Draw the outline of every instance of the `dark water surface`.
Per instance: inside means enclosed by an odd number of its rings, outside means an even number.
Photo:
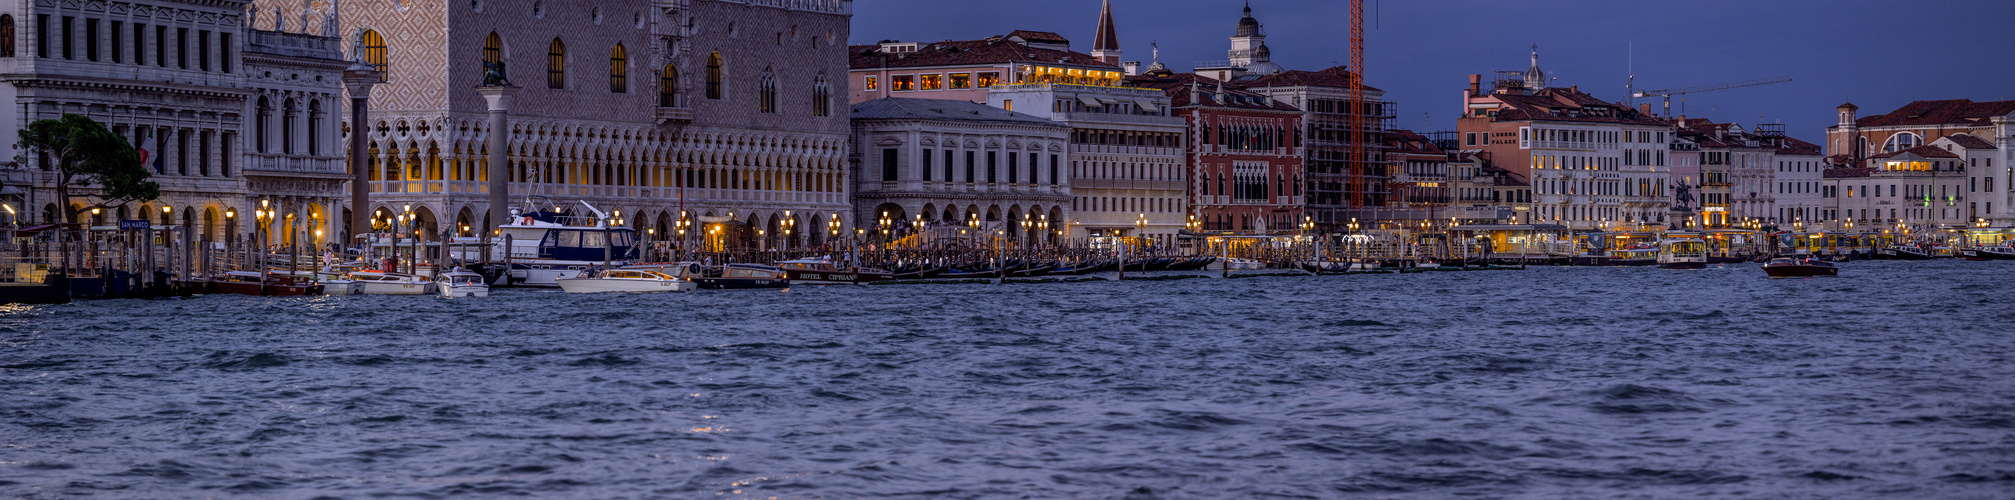
[[[1848,263],[1840,279],[1766,280],[1753,265],[1680,272],[1645,268],[1535,268],[1530,271],[1076,284],[837,287],[628,296],[505,290],[487,300],[393,297],[291,299],[218,296],[176,301],[106,301],[0,311],[0,497],[373,497],[524,496],[584,498],[1562,498],[2015,498],[2015,264],[1949,262]]]

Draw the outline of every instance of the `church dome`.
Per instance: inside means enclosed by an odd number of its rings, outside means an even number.
[[[1262,62],[1270,60],[1270,50],[1266,45],[1262,44],[1255,49],[1253,56],[1254,60]]]
[[[1278,64],[1262,60],[1249,65],[1244,68],[1246,75],[1259,76],[1263,76],[1277,74],[1283,72],[1284,68]]]

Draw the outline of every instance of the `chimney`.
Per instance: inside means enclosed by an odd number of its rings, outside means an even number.
[[[1479,95],[1480,91],[1481,74],[1471,74],[1469,77],[1469,95],[1474,96]]]
[[[1578,85],[1572,85],[1574,86],[1570,86],[1570,92],[1576,93],[1580,93],[1578,91]]]
[[[1639,103],[1638,108],[1640,114],[1648,116],[1652,114],[1651,108],[1651,104],[1647,102],[1648,103]]]

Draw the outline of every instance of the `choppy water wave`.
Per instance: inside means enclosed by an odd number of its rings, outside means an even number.
[[[2015,489],[2015,343],[2006,264],[1954,262],[1848,264],[1841,279],[1766,281],[1752,265],[1694,271],[1589,268],[1407,275],[1002,286],[837,287],[642,296],[579,296],[537,291],[501,291],[487,300],[389,297],[290,299],[220,296],[178,301],[111,301],[0,310],[0,496],[39,498],[498,496],[625,498],[1336,498],[1553,497],[2002,498]]]

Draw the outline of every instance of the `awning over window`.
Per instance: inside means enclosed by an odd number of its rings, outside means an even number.
[[[1159,111],[1157,106],[1153,101],[1142,99],[1133,101],[1143,110],[1149,112],[1155,112]]]
[[[1104,105],[1097,99],[1090,96],[1083,95],[1079,95],[1078,98],[1082,103],[1088,106],[1097,107]]]

